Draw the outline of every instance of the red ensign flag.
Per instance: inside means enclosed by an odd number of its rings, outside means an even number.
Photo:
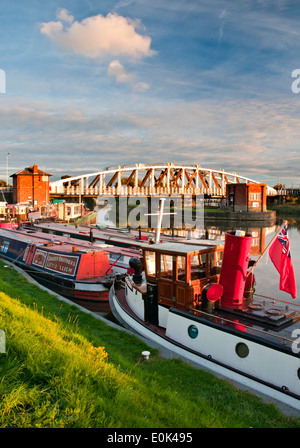
[[[293,298],[296,298],[297,293],[296,288],[296,284],[294,272],[291,257],[289,242],[287,231],[287,224],[284,224],[276,239],[274,241],[269,250],[269,254],[270,258],[280,275],[280,280],[279,289],[286,292],[290,293]]]

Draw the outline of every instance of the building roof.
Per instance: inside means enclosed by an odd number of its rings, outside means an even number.
[[[46,172],[39,169],[36,164],[35,165],[27,167],[11,175],[10,177],[13,177],[19,175],[33,175],[33,174],[41,176],[52,176],[52,175]]]

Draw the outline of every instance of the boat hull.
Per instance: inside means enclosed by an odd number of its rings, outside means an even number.
[[[81,286],[80,291],[76,285],[76,282],[66,279],[62,279],[55,276],[38,271],[35,271],[22,263],[15,262],[15,264],[25,272],[38,283],[48,289],[92,311],[99,312],[110,312],[109,297],[109,291],[110,283],[105,286],[103,284],[99,284],[99,289],[95,291],[91,289],[96,285],[93,283],[87,283]],[[0,257],[6,260],[11,261],[8,257]]]
[[[263,343],[257,338],[253,338],[242,331],[242,325],[236,327],[220,325],[202,319],[174,309],[160,306],[158,311],[161,321],[166,322],[166,328],[151,324],[133,312],[128,305],[124,306],[124,301],[120,299],[120,293],[112,286],[109,297],[111,310],[118,321],[128,329],[183,357],[190,362],[194,363],[215,373],[243,385],[253,391],[261,393],[295,408],[300,409],[299,374],[300,360],[298,356],[283,350],[273,348],[267,343]],[[237,347],[243,347],[245,345],[252,356],[242,357],[237,354]],[[193,331],[197,333],[197,337],[191,333]]]
[[[54,292],[92,311],[107,312],[110,310],[109,301],[109,290],[110,284],[107,284],[107,287],[101,283],[97,284],[87,282],[79,283],[75,281],[62,278],[29,269],[24,269],[24,265],[18,265],[22,268],[34,279],[40,284]]]
[[[91,252],[87,254],[89,258],[81,258],[86,255],[76,252],[66,252],[68,248],[59,245],[60,251],[55,251],[55,246],[47,247],[48,242],[44,245],[30,241],[20,234],[12,232],[2,231],[0,234],[0,257],[11,262],[21,268],[31,277],[39,283],[52,291],[77,303],[93,311],[105,312],[109,311],[109,289],[112,283],[110,276],[101,277],[92,275],[90,279],[85,279],[83,275],[80,275],[88,262],[91,258]],[[109,263],[107,259],[107,263],[102,271],[107,270]]]

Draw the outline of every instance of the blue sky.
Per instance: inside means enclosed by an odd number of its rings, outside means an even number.
[[[6,156],[9,151],[9,175],[33,163],[52,174],[54,181],[64,174],[75,175],[98,171],[110,165],[166,162],[196,164],[208,168],[222,169],[273,185],[278,182],[300,187],[300,93],[292,91],[292,82],[298,88],[297,78],[292,78],[292,72],[300,67],[300,2],[284,0],[168,0],[119,0],[60,0],[38,1],[2,0],[0,22],[0,68],[6,74],[6,93],[0,93],[1,150],[0,178],[6,178]]]

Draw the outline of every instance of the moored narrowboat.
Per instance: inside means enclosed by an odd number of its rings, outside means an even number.
[[[59,294],[95,311],[109,311],[108,295],[112,280],[113,266],[121,255],[114,253],[114,260],[110,262],[107,251],[105,247],[89,245],[77,245],[71,241],[63,240],[57,241],[45,238],[37,233],[24,230],[16,230],[0,229],[0,257],[10,261],[25,270],[36,281]]]

